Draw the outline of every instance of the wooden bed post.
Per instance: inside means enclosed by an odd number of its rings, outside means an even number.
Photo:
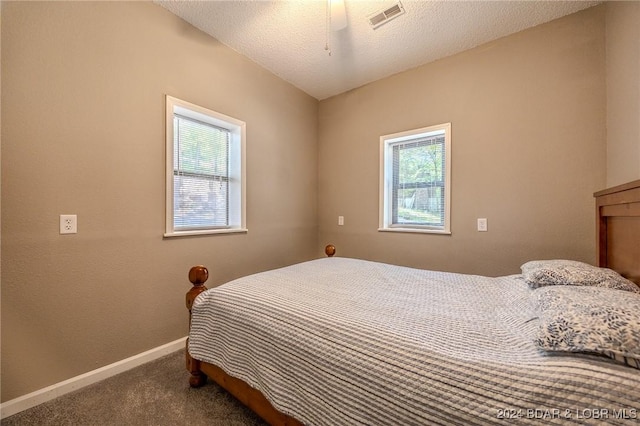
[[[189,280],[194,286],[186,293],[186,306],[189,311],[189,331],[191,327],[191,309],[194,301],[199,294],[207,290],[204,284],[208,278],[208,271],[206,267],[199,265],[191,268],[189,272]],[[189,382],[191,387],[199,387],[204,385],[207,381],[207,377],[200,369],[200,361],[191,357],[188,350],[188,339],[187,339],[185,351],[186,361],[186,367],[190,374]]]
[[[331,257],[335,255],[336,251],[336,249],[334,245],[330,244],[325,247],[325,254],[329,257]]]

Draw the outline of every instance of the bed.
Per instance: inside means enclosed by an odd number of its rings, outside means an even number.
[[[202,386],[210,377],[271,424],[495,424],[540,422],[590,424],[635,422],[640,416],[640,356],[636,350],[640,343],[638,316],[640,306],[640,226],[640,180],[595,193],[598,267],[562,260],[531,261],[523,265],[522,274],[495,278],[415,269],[334,256],[335,246],[326,247],[328,257],[252,275],[206,291],[204,284],[209,275],[204,265],[191,268],[188,276],[193,285],[186,298],[190,316],[190,334],[185,359],[192,387]]]

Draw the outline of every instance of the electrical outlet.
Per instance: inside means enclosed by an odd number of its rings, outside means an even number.
[[[484,232],[488,231],[488,223],[486,218],[478,218],[477,221],[477,231]]]
[[[60,234],[77,234],[77,215],[60,215]]]

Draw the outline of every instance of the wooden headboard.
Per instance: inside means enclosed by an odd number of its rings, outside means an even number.
[[[594,194],[596,201],[596,218],[597,258],[598,266],[610,268],[618,272],[640,286],[640,179],[629,183],[599,191]]]

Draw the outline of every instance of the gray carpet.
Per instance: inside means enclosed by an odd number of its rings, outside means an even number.
[[[1,420],[1,426],[28,425],[181,425],[266,425],[261,419],[216,384],[210,381],[203,388],[193,389],[188,386],[188,373],[185,368],[183,349],[177,352],[131,370]]]

